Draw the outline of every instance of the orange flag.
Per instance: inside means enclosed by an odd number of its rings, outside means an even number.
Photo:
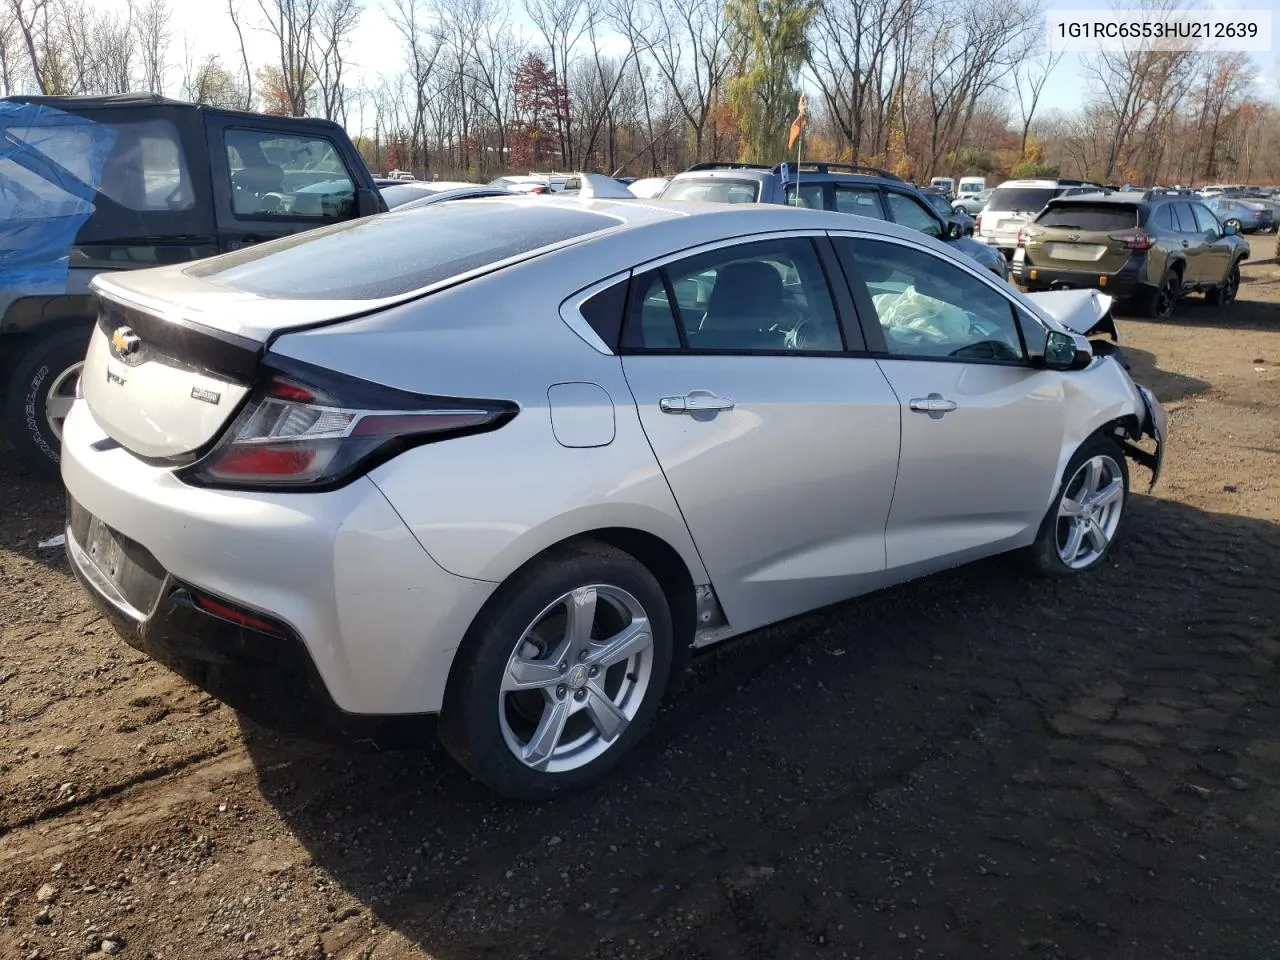
[[[789,135],[787,148],[788,152],[794,148],[796,142],[801,135],[807,119],[807,94],[801,93],[799,100],[799,104],[798,115],[791,125]]]

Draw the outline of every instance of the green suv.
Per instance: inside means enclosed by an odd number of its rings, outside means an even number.
[[[1030,291],[1094,287],[1118,298],[1130,298],[1145,315],[1160,319],[1171,318],[1178,300],[1188,292],[1203,291],[1211,304],[1226,305],[1235,299],[1240,280],[1240,263],[1249,256],[1249,247],[1231,225],[1224,227],[1199,198],[1184,193],[1151,191],[1108,194],[1087,194],[1051,199],[1033,222],[1019,230],[1012,268],[1013,279]]]

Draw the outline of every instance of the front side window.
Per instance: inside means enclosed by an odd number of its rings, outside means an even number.
[[[634,349],[672,349],[681,347],[698,351],[751,352],[840,352],[844,347],[834,304],[821,263],[810,239],[789,238],[743,244],[693,256],[640,276],[632,286],[633,295],[624,346]]]
[[[345,220],[355,216],[355,187],[334,144],[323,138],[230,128],[224,136],[232,193],[233,211],[237,216],[255,218]]]
[[[928,358],[973,361],[1021,361],[1025,356],[1011,303],[988,285],[932,253],[898,244],[868,239],[836,238],[836,244],[852,286],[864,285],[884,336],[888,356],[911,359]]]
[[[942,237],[942,230],[937,217],[914,198],[890,189],[887,193],[888,207],[893,220],[903,226],[914,229],[936,238]]]
[[[1206,208],[1201,205],[1193,203],[1189,205],[1200,232],[1212,235],[1216,237],[1222,234],[1221,227],[1216,217]]]

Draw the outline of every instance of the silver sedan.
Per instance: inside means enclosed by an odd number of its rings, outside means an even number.
[[[1095,350],[1084,335],[1106,321],[1107,299],[1087,290],[1026,297],[946,245],[890,223],[803,209],[540,197],[465,200],[348,222],[188,265],[98,277],[102,313],[64,436],[63,475],[69,495],[67,547],[73,570],[127,641],[204,682],[216,675],[279,702],[296,692],[346,724],[439,714],[438,733],[452,756],[504,795],[540,799],[599,780],[633,748],[696,649],[851,597],[993,554],[1014,552],[1041,575],[1072,577],[1103,564],[1125,529],[1132,459],[1158,475],[1166,421],[1158,402],[1130,379],[1115,347]]]

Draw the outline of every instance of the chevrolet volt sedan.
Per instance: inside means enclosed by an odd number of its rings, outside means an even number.
[[[1108,307],[1096,290],[1024,295],[940,243],[888,222],[783,206],[515,197],[465,200],[343,223],[191,264],[100,276],[95,282],[101,313],[64,435],[68,557],[77,576],[129,643],[197,678],[228,675],[277,699],[295,688],[342,717],[388,720],[429,714],[448,752],[478,779],[502,794],[535,800],[579,789],[607,774],[634,747],[697,648],[898,582],[998,553],[1014,552],[1039,573],[1068,578],[1102,565],[1124,531],[1132,460],[1158,476],[1167,418],[1152,394],[1131,382],[1118,352],[1086,338]]]

